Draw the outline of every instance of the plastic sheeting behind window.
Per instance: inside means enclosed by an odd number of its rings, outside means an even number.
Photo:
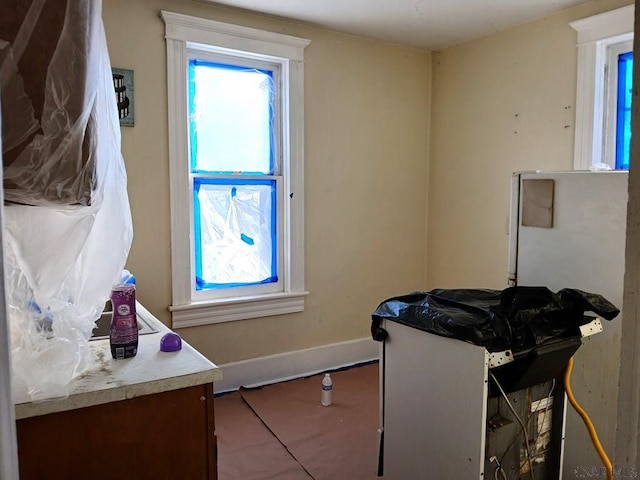
[[[196,289],[221,288],[272,282],[277,282],[276,195],[276,180],[232,180],[196,178],[194,182],[194,203],[196,262]]]
[[[120,150],[120,131],[108,52],[101,16],[101,2],[94,0],[44,0],[31,2],[13,2],[17,8],[3,10],[2,27],[13,32],[0,47],[2,54],[3,121],[13,118],[3,130],[3,141],[6,135],[5,196],[15,204],[5,206],[6,269],[5,274],[11,336],[14,396],[36,400],[67,395],[72,379],[91,366],[89,339],[113,284],[119,281],[132,241],[132,225],[127,191],[125,165]],[[37,52],[42,57],[39,64],[32,63]],[[32,68],[23,68],[24,61]]]

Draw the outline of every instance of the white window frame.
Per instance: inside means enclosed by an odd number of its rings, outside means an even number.
[[[305,291],[304,285],[304,109],[303,72],[304,50],[310,40],[164,11],[160,12],[165,25],[167,51],[168,123],[170,176],[172,282],[172,328],[180,328],[304,311]],[[281,197],[283,209],[283,220],[278,240],[283,242],[282,269],[278,271],[282,278],[282,288],[280,292],[260,294],[252,292],[234,297],[203,299],[195,289],[194,274],[192,181],[190,177],[188,115],[187,61],[192,50],[226,53],[277,63],[281,66],[282,84],[282,153],[281,172],[285,195]]]
[[[587,170],[597,164],[608,164],[615,169],[615,107],[612,112],[608,106],[618,96],[610,93],[611,78],[607,78],[607,65],[610,60],[610,52],[619,46],[633,41],[634,23],[634,5],[628,6],[572,22],[569,24],[577,33],[578,64],[577,79],[574,157],[574,170]],[[614,145],[610,145],[613,137]]]

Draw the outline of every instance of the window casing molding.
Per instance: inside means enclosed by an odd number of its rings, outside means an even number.
[[[634,27],[634,5],[628,6],[569,23],[577,33],[578,67],[577,78],[574,156],[574,170],[588,170],[593,164],[607,163],[605,123],[607,92],[605,69],[608,59],[608,51],[612,46],[633,40]]]
[[[178,328],[304,311],[304,297],[309,293],[304,290],[304,109],[303,71],[304,49],[311,41],[305,39],[164,11],[160,13],[165,25],[165,35],[167,50],[168,122],[169,132],[172,279],[172,327]],[[189,171],[189,147],[187,85],[186,69],[189,56],[193,50],[206,52],[237,55],[251,59],[276,62],[281,65],[283,130],[282,135],[282,163],[284,224],[281,231],[284,246],[283,271],[283,288],[281,292],[258,295],[246,295],[215,300],[199,300],[195,291],[193,270],[194,254],[192,245],[193,219],[192,189]]]

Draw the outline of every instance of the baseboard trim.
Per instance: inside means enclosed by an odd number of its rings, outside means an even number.
[[[238,390],[241,386],[251,388],[307,376],[327,371],[346,367],[379,359],[379,344],[368,337],[359,339],[251,359],[219,365],[223,374],[223,379],[215,383],[214,388],[216,393],[223,393]]]

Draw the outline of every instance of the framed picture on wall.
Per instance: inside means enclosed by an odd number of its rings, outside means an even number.
[[[133,70],[122,69],[116,68],[112,68],[113,80],[117,104],[120,126],[134,127],[134,81]]]

